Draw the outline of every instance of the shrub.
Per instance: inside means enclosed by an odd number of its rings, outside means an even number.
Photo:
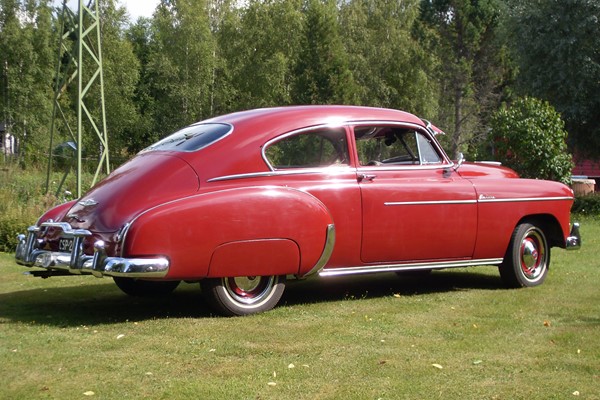
[[[595,193],[582,196],[577,196],[574,203],[572,207],[572,212],[577,213],[583,215],[591,215],[600,216],[600,193]]]
[[[505,165],[515,170],[524,178],[546,179],[570,183],[572,167],[572,159],[567,150],[566,142],[567,134],[564,128],[564,123],[559,115],[549,103],[533,98],[525,97],[517,100],[509,107],[504,107],[495,114],[491,123],[491,133],[496,149],[496,159]]]

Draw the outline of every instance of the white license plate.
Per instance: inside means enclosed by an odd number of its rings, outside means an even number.
[[[63,238],[59,239],[59,251],[62,252],[66,252],[71,253],[73,249],[73,245],[74,241],[73,238]]]

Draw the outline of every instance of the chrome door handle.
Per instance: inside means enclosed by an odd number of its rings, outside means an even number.
[[[357,175],[359,182],[366,180],[371,181],[373,181],[377,176],[378,175],[370,174],[358,174],[358,177]]]

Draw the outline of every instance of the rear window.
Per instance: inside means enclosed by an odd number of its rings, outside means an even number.
[[[227,124],[213,123],[199,123],[184,128],[178,131],[143,150],[142,152],[162,150],[189,152],[196,151],[206,147],[222,138],[228,134],[233,130],[232,126]]]

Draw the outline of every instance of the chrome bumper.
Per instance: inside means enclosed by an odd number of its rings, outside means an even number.
[[[60,223],[48,222],[41,224],[41,227],[31,226],[27,235],[19,234],[15,257],[18,264],[30,267],[42,267],[49,271],[64,271],[74,274],[91,274],[97,277],[110,276],[141,278],[161,278],[166,276],[169,270],[169,261],[166,257],[143,258],[133,258],[107,257],[104,241],[99,240],[94,243],[94,256],[83,254],[83,244],[84,238],[91,236],[91,232],[81,229],[74,229],[67,223]],[[43,227],[61,228],[63,232],[62,237],[73,238],[73,247],[71,253],[50,251],[37,248],[39,233]]]
[[[576,250],[580,249],[581,245],[581,237],[579,229],[580,226],[579,223],[573,223],[570,234],[567,238],[566,240],[566,244],[565,248],[568,250]]]

